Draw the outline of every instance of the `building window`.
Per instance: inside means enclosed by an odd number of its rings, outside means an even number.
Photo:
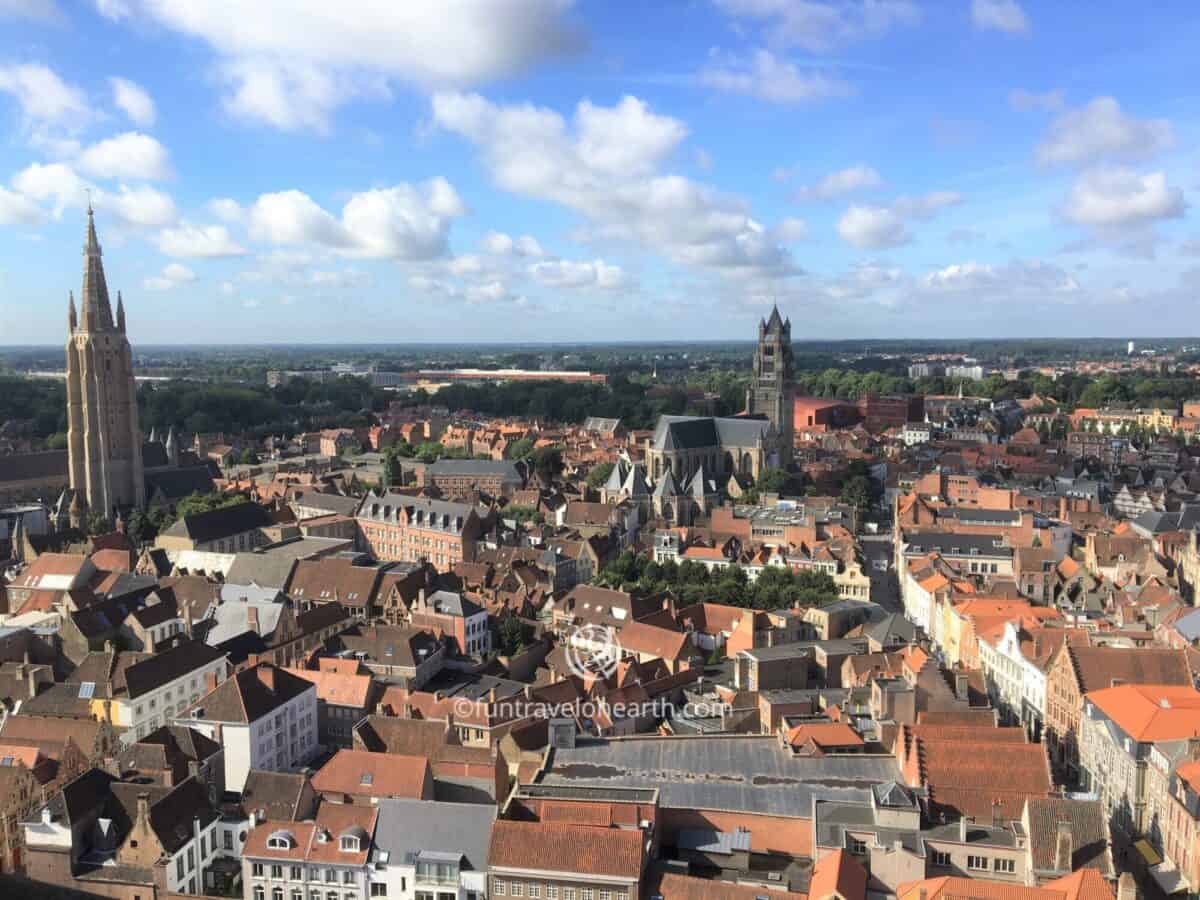
[[[970,870],[983,871],[987,871],[989,867],[987,858],[982,856],[968,855],[967,860],[967,868]]]
[[[541,896],[541,886],[538,884],[532,883],[528,885],[528,896],[536,900],[540,900]]]
[[[380,882],[372,882],[370,885],[370,897],[374,898],[379,897],[387,897],[387,884]]]
[[[271,878],[274,880],[281,880],[283,877],[283,866],[276,864],[271,866]]]
[[[1015,874],[1015,860],[1011,859],[1004,859],[998,858],[994,860],[994,872],[1002,874]]]
[[[518,897],[522,897],[524,894],[524,883],[515,881],[511,885],[511,896]]]
[[[559,889],[557,885],[546,885],[546,896],[547,900],[558,900],[559,896]]]
[[[847,836],[848,852],[861,855],[867,853],[867,846],[865,841],[857,837]]]
[[[252,875],[255,877],[263,877],[264,867],[262,863],[256,862],[252,864]]]
[[[581,892],[581,900],[593,900],[593,889],[589,888],[582,888],[580,894]]]
[[[951,858],[949,852],[931,849],[931,864],[936,867],[949,867],[951,864]]]
[[[507,896],[507,884],[504,880],[495,879],[493,882],[493,892],[499,896]]]

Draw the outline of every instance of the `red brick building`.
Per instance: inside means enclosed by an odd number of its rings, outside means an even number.
[[[420,498],[389,492],[379,495],[372,492],[365,499],[356,517],[361,545],[378,559],[390,561],[415,561],[426,559],[440,571],[447,571],[460,561],[474,561],[476,543],[490,524],[490,514],[482,518],[475,507],[468,504]]]

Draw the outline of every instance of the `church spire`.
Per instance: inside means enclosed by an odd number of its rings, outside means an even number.
[[[93,210],[89,201],[87,236],[84,251],[84,266],[81,299],[81,315],[85,331],[111,331],[113,327],[113,319],[102,262],[102,251],[96,234]]]
[[[778,333],[783,331],[785,327],[781,316],[778,309],[777,305],[773,304],[772,312],[766,324],[766,331],[769,333]]]
[[[125,319],[125,314],[123,304],[123,299],[120,291],[118,291],[118,299],[116,317],[116,326],[118,331],[124,334],[126,330]]]
[[[77,316],[75,303],[73,295],[73,290],[69,294],[69,330],[73,333],[77,327]]]

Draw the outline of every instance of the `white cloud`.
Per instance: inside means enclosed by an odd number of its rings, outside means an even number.
[[[962,198],[959,193],[948,191],[935,191],[923,195],[898,197],[893,204],[893,210],[902,217],[923,220],[928,220],[941,210],[962,203]]]
[[[687,127],[679,120],[651,113],[647,105],[636,97],[625,95],[615,107],[594,106],[589,100],[581,101],[576,111],[577,147],[581,161],[591,170],[602,173],[643,175],[652,170],[687,137]]]
[[[115,21],[118,21],[131,15],[131,9],[128,0],[94,0],[97,10],[105,17]]]
[[[149,186],[131,187],[122,183],[116,192],[96,188],[77,174],[71,166],[63,163],[40,164],[34,163],[16,174],[12,180],[13,187],[20,193],[33,200],[40,201],[53,200],[53,215],[58,219],[66,209],[83,209],[89,201],[88,189],[91,188],[91,201],[100,216],[111,215],[121,223],[136,227],[162,227],[173,224],[178,216],[173,199],[168,195]]]
[[[1117,228],[1147,224],[1156,220],[1182,217],[1186,206],[1182,190],[1168,186],[1165,173],[1159,172],[1141,175],[1127,169],[1104,169],[1086,173],[1074,184],[1063,211],[1067,218],[1077,224],[1102,228]]]
[[[165,147],[152,137],[138,132],[128,132],[101,141],[84,149],[79,158],[78,165],[84,171],[98,178],[120,178],[150,180],[165,180],[172,176],[168,153]]]
[[[170,196],[148,186],[131,187],[122,184],[115,195],[104,192],[94,193],[94,205],[101,210],[110,209],[127,224],[145,227],[160,227],[170,225],[177,220],[177,212],[174,202]]]
[[[177,263],[170,263],[165,266],[160,275],[146,278],[143,282],[143,287],[149,290],[160,291],[166,291],[185,283],[194,281],[198,278],[195,273],[187,267]]]
[[[0,225],[33,225],[40,224],[45,218],[44,211],[30,198],[0,187]]]
[[[349,236],[335,218],[323,209],[305,193],[294,189],[261,195],[249,209],[249,231],[254,239],[277,244],[293,244],[314,243],[330,247],[345,248],[352,244]]]
[[[827,51],[855,41],[880,37],[895,27],[915,24],[920,21],[921,12],[917,4],[908,0],[770,0],[713,0],[716,6],[732,16],[761,23],[772,42],[785,46],[797,46],[813,52]]]
[[[969,294],[973,299],[1009,302],[1020,300],[1036,300],[1055,299],[1073,303],[1082,289],[1078,281],[1061,267],[1039,260],[1027,260],[1016,260],[1001,266],[970,261],[949,265],[926,274],[919,283],[920,290],[937,294]]]
[[[220,57],[219,70],[229,89],[225,102],[230,112],[283,129],[326,128],[332,111],[351,96],[385,91],[391,79],[425,87],[460,87],[516,75],[541,62],[574,51],[580,43],[565,21],[573,0],[507,0],[500,15],[493,0],[457,0],[448,8],[444,0],[407,0],[398,3],[351,0],[333,6],[323,0],[205,0],[97,0],[102,10],[112,17],[137,16],[207,42]]]
[[[53,70],[42,64],[0,65],[0,91],[12,95],[16,100],[24,116],[32,123],[48,123],[78,126],[90,120],[92,115],[83,91],[63,81]]]
[[[859,249],[880,249],[899,246],[908,243],[913,239],[902,218],[892,209],[876,206],[852,205],[840,218],[837,225],[838,233],[846,242]]]
[[[869,166],[859,164],[829,174],[814,184],[801,187],[796,194],[800,199],[811,200],[828,200],[852,192],[877,188],[883,185],[883,179],[875,169]]]
[[[1031,92],[1020,88],[1010,91],[1008,99],[1011,108],[1019,112],[1057,112],[1065,107],[1065,95],[1063,90],[1057,89],[1041,93]]]
[[[774,227],[773,232],[776,238],[782,243],[795,243],[806,239],[810,233],[807,223],[802,219],[790,217],[782,220]]]
[[[246,212],[237,201],[230,198],[214,198],[208,202],[207,207],[215,216],[228,224],[241,224],[245,219]]]
[[[907,224],[909,220],[928,221],[943,209],[960,203],[962,198],[959,193],[947,191],[935,191],[922,195],[898,197],[890,206],[864,205],[857,204],[849,207],[840,219],[837,226],[838,233],[846,242],[859,249],[881,249],[900,246],[911,242],[913,238]]]
[[[1062,113],[1051,125],[1044,139],[1036,150],[1036,157],[1043,165],[1083,165],[1103,160],[1133,161],[1148,158],[1174,144],[1174,134],[1170,122],[1165,119],[1139,120],[1126,115],[1121,109],[1118,101],[1111,97],[1097,97],[1084,107]]]
[[[310,273],[309,278],[309,283],[314,286],[322,288],[344,289],[369,286],[372,282],[371,276],[367,273],[354,269],[342,269],[340,270],[317,270]]]
[[[614,131],[623,135],[628,147],[621,155],[625,167],[614,171],[614,152],[599,153],[594,143],[585,143],[589,121],[595,119],[597,109],[589,104],[578,108],[573,127],[556,112],[526,104],[507,106],[495,105],[476,94],[442,93],[433,98],[434,123],[467,138],[479,147],[496,183],[506,191],[556,202],[586,217],[590,237],[631,242],[664,252],[673,262],[725,269],[750,267],[778,272],[792,268],[788,254],[752,219],[742,199],[723,195],[686,177],[662,173],[660,166],[687,132],[679,123],[651,112],[640,102],[622,102],[604,112]]]
[[[509,255],[538,258],[544,256],[545,252],[538,241],[531,236],[526,235],[515,238],[505,233],[492,231],[481,240],[480,245],[487,253],[498,256],[505,256]]]
[[[389,188],[374,189],[352,195],[344,205],[340,220],[323,209],[304,193],[294,190],[261,195],[249,209],[249,230],[253,238],[279,244],[318,244],[349,256],[418,260],[435,258],[446,253],[450,223],[466,213],[466,208],[456,191],[444,178],[437,177],[419,185],[399,184]]]
[[[152,126],[156,119],[156,109],[153,99],[140,85],[130,80],[119,77],[111,77],[109,81],[112,89],[114,104],[125,113],[134,124],[144,128]]]
[[[1030,32],[1030,24],[1027,16],[1022,8],[1013,0],[972,0],[972,20],[976,28],[982,30],[996,30],[1011,34],[1022,34]]]
[[[559,260],[538,262],[529,266],[529,274],[538,282],[548,287],[557,288],[588,288],[617,289],[625,287],[629,284],[629,278],[620,266],[609,264],[599,258],[593,261],[579,261]]]
[[[475,304],[493,303],[513,299],[506,284],[498,280],[494,280],[482,284],[472,285],[465,290],[464,295],[468,302]]]
[[[215,258],[245,255],[246,250],[236,242],[225,227],[220,225],[194,225],[183,221],[176,227],[164,229],[157,237],[158,248],[166,255],[189,258]]]
[[[820,71],[802,71],[796,64],[780,58],[768,50],[759,48],[745,58],[718,55],[698,76],[702,84],[724,92],[754,97],[774,103],[791,104],[851,95],[855,91],[849,83]]]

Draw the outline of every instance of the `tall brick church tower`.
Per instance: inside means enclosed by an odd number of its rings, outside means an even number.
[[[791,464],[793,456],[794,417],[793,390],[794,367],[790,320],[783,320],[776,305],[767,321],[759,321],[758,346],[754,356],[752,382],[747,391],[746,409],[748,414],[764,416],[773,423],[779,436],[777,465],[785,468]]]
[[[141,433],[139,428],[136,391],[122,299],[119,293],[115,321],[112,313],[92,211],[89,204],[80,311],[77,319],[73,294],[69,302],[69,335],[66,347],[70,486],[77,504],[86,503],[86,510],[114,519],[116,510],[144,506],[144,486]]]

